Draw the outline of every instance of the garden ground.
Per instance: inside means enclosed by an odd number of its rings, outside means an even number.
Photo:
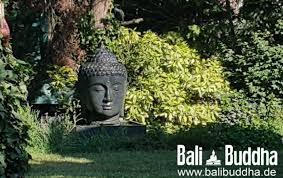
[[[60,177],[75,178],[82,178],[86,177],[99,178],[109,178],[111,177],[124,178],[128,177],[139,178],[177,177],[176,155],[176,151],[111,151],[113,152],[89,153],[54,154],[32,154],[33,159],[30,162],[31,167],[27,176],[29,178],[56,178]],[[283,161],[283,149],[279,154],[279,166],[275,168],[278,173],[276,177],[282,177],[283,164],[281,164]],[[204,152],[204,158],[209,156],[211,152]],[[221,160],[223,155],[218,154]]]
[[[176,175],[176,155],[175,151],[165,151],[143,152],[136,152],[120,151],[118,152],[87,153],[72,154],[68,155],[48,154],[41,154],[33,155],[33,158],[30,162],[31,168],[27,176],[30,178],[41,177],[39,178],[48,177],[80,177],[78,178],[87,177],[94,177],[98,178],[111,177],[126,177],[172,177]]]

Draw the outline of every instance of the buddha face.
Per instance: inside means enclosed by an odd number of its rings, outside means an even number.
[[[88,102],[87,102],[86,106],[88,110],[96,115],[101,119],[108,119],[115,116],[119,115],[123,106],[126,84],[126,80],[124,77],[120,76],[94,76],[89,78],[88,83],[88,89],[86,94]]]

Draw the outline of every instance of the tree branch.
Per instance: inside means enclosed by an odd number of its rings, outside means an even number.
[[[124,26],[133,24],[137,24],[144,21],[144,19],[142,18],[136,18],[138,19],[134,19],[127,21],[121,22],[121,25],[125,25]]]

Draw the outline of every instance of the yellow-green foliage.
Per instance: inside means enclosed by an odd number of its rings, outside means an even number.
[[[51,80],[51,86],[59,91],[66,90],[66,88],[70,87],[71,88],[77,80],[77,75],[75,71],[71,68],[67,66],[61,66],[54,65],[51,69],[47,71],[48,74]]]
[[[157,120],[169,125],[188,125],[211,122],[215,120],[220,110],[216,100],[220,93],[229,91],[229,85],[224,79],[223,74],[223,70],[217,58],[201,59],[196,50],[192,49],[185,43],[183,39],[174,33],[170,33],[162,38],[154,33],[149,31],[143,34],[127,28],[121,28],[118,38],[106,45],[117,55],[119,60],[123,61],[128,69],[129,81],[129,85],[126,100],[126,114],[128,119],[136,120],[144,123],[151,119],[151,121]]]

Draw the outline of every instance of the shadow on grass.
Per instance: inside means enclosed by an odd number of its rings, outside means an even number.
[[[52,156],[45,158],[37,155],[31,163],[31,169],[29,173],[30,177],[58,176],[71,177],[166,177],[177,177],[176,152],[176,148],[178,144],[186,145],[188,149],[192,149],[196,145],[202,146],[207,155],[203,159],[207,159],[213,149],[223,152],[223,146],[228,144],[233,145],[236,150],[243,150],[249,147],[255,148],[260,147],[267,149],[278,150],[282,150],[282,136],[268,129],[251,127],[242,127],[237,125],[233,125],[216,123],[212,123],[204,126],[200,125],[192,127],[188,130],[182,130],[174,134],[167,134],[160,128],[151,129],[144,138],[129,138],[118,135],[114,137],[105,135],[90,137],[83,137],[75,133],[71,134],[58,142],[54,151],[60,158],[52,158]],[[279,156],[279,168],[283,160]],[[223,154],[219,158],[224,159]],[[71,160],[65,159],[71,156]],[[86,161],[79,161],[82,159]]]
[[[257,147],[262,147],[266,149],[276,149],[278,150],[282,148],[282,136],[279,134],[273,131],[275,129],[267,128],[258,128],[250,126],[243,127],[239,125],[232,125],[224,123],[212,123],[205,125],[198,125],[193,127],[188,130],[182,130],[177,133],[164,136],[164,142],[171,148],[176,147],[177,144],[181,144],[186,145],[189,149],[197,145],[201,146],[207,149],[213,149],[222,148],[226,145],[232,145],[236,148],[240,149],[245,149],[248,147],[256,148]]]
[[[222,123],[211,123],[206,125],[197,125],[188,129],[184,129],[172,134],[165,133],[163,129],[155,127],[156,128],[149,128],[146,136],[141,138],[137,137],[128,137],[121,133],[117,133],[111,136],[106,133],[102,135],[84,136],[74,132],[66,136],[62,136],[54,135],[54,137],[49,137],[53,140],[52,145],[52,152],[61,154],[90,152],[94,153],[101,152],[121,151],[125,150],[130,151],[135,151],[139,150],[143,151],[160,150],[176,150],[176,146],[179,144],[185,145],[189,148],[194,148],[195,145],[199,145],[206,149],[215,149],[222,148],[226,145],[231,145],[240,150],[249,147],[255,148],[258,147],[262,147],[266,149],[273,149],[280,150],[282,147],[282,136],[271,129],[267,128],[244,127],[237,125],[233,125]]]
[[[91,153],[75,154],[63,157],[51,155],[47,157],[43,158],[38,154],[31,163],[31,168],[29,172],[28,177],[42,177],[46,176],[49,177],[53,176],[74,177],[100,177],[98,178],[107,177],[172,177],[176,176],[175,153],[171,151],[155,152],[128,152],[124,151],[116,152],[113,151],[112,153],[105,153],[89,154]]]

